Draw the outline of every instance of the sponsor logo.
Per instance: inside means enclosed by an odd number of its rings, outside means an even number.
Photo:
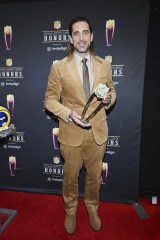
[[[53,23],[54,28],[55,29],[51,30],[42,31],[43,37],[42,44],[47,44],[46,50],[49,52],[52,51],[66,51],[69,39],[69,31],[67,30],[61,29],[61,25],[62,25],[61,21],[57,20]]]
[[[123,72],[124,66],[123,64],[116,65],[112,64],[112,60],[113,60],[112,56],[108,55],[109,56],[105,56],[105,59],[109,61],[111,63],[112,69],[112,76],[115,77],[120,77],[124,76]]]
[[[26,142],[25,139],[24,135],[25,137],[25,133],[23,132],[15,132],[13,136],[10,137],[9,141],[13,143],[22,143]]]
[[[110,62],[112,69],[112,76],[113,78],[116,77],[123,77],[124,75],[124,65],[122,64],[117,65],[113,64],[112,63],[113,59],[112,56],[108,55],[109,56],[105,56],[105,60],[108,60]],[[112,80],[114,80],[114,85],[118,84],[120,82],[115,81],[115,79]]]
[[[108,138],[107,145],[106,154],[113,155],[116,153],[114,149],[117,148],[121,147],[120,146],[119,144],[120,138],[120,136],[109,136]]]
[[[2,82],[0,83],[1,87],[10,86],[15,86],[16,87],[20,85],[20,83],[14,81],[12,82],[13,81],[9,82],[5,81],[7,82]]]
[[[10,136],[6,144],[6,141],[5,144],[3,146],[4,149],[14,149],[18,150],[22,149],[21,143],[25,143],[26,142],[25,139],[25,133],[23,132],[14,132],[14,134]]]
[[[0,79],[4,79],[3,80],[0,85],[3,87],[6,86],[17,86],[20,84],[16,82],[15,83],[15,79],[23,79],[23,67],[17,67],[13,66],[13,60],[9,58],[7,59],[6,60],[6,66],[2,67],[0,67]]]
[[[7,144],[3,145],[3,148],[6,149],[14,149],[19,150],[23,147],[16,145],[10,144],[8,145]]]
[[[109,136],[108,138],[108,142],[107,143],[108,147],[120,147],[119,142],[120,136]]]
[[[4,149],[14,149],[18,150],[22,149],[22,146],[18,144],[27,142],[25,140],[25,133],[23,132],[15,132],[14,134],[10,136],[6,144],[6,141],[5,144],[3,146]]]
[[[43,173],[46,177],[47,175],[47,181],[50,181],[63,182],[63,164],[61,162],[59,157],[58,156],[54,156],[56,157],[53,157],[53,163],[51,164],[43,164]]]

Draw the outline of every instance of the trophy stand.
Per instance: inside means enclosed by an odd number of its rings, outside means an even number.
[[[97,97],[98,100],[102,100],[106,94],[110,91],[110,88],[107,87],[106,84],[101,84],[101,82],[95,90],[93,94],[91,95],[90,96],[85,106],[81,115],[82,119],[81,122],[82,120],[82,122],[87,124],[89,121],[91,119],[99,112],[104,105],[102,101],[100,101],[99,105],[95,109],[85,120],[84,118],[86,113],[89,107],[89,106],[94,98]]]

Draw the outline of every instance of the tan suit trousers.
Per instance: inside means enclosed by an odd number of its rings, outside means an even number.
[[[85,133],[85,137],[81,146],[75,147],[61,144],[60,147],[61,153],[64,159],[64,164],[63,187],[63,197],[65,205],[65,209],[68,214],[72,214],[76,213],[77,208],[78,194],[78,180],[81,168],[82,168],[83,164],[86,170],[86,175],[84,195],[84,200],[87,210],[92,212],[97,210],[99,205],[99,193],[100,189],[101,181],[100,182],[101,177],[102,161],[105,153],[106,147],[106,143],[99,145],[96,143],[91,129],[84,129]]]

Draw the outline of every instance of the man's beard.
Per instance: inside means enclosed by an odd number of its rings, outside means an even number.
[[[90,43],[88,46],[84,47],[84,48],[79,46],[77,47],[78,46],[73,46],[75,51],[77,51],[79,53],[84,53],[88,52],[88,51],[90,48]]]

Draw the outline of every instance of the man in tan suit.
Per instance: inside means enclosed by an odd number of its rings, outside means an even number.
[[[101,222],[98,212],[99,201],[100,181],[102,162],[106,149],[106,144],[108,136],[108,128],[106,118],[106,110],[115,103],[116,98],[116,94],[112,78],[111,66],[109,61],[103,59],[94,54],[92,50],[93,33],[90,22],[85,17],[77,17],[70,22],[69,29],[69,43],[70,43],[68,55],[61,60],[53,62],[49,76],[47,89],[45,95],[45,108],[58,117],[59,121],[59,134],[60,150],[64,160],[63,194],[66,214],[65,223],[64,223],[66,230],[69,234],[73,234],[76,228],[76,215],[78,199],[78,177],[83,164],[86,170],[86,178],[84,196],[84,200],[87,210],[92,228],[96,231],[100,230]],[[103,101],[104,107],[87,123],[83,121],[81,115],[85,106],[87,101],[83,86],[82,66],[83,67],[82,59],[86,58],[89,76],[90,94],[94,93],[94,91],[100,83],[107,85],[110,89],[110,92],[105,95]],[[101,101],[95,97],[90,104],[85,117],[86,118],[92,113]]]

